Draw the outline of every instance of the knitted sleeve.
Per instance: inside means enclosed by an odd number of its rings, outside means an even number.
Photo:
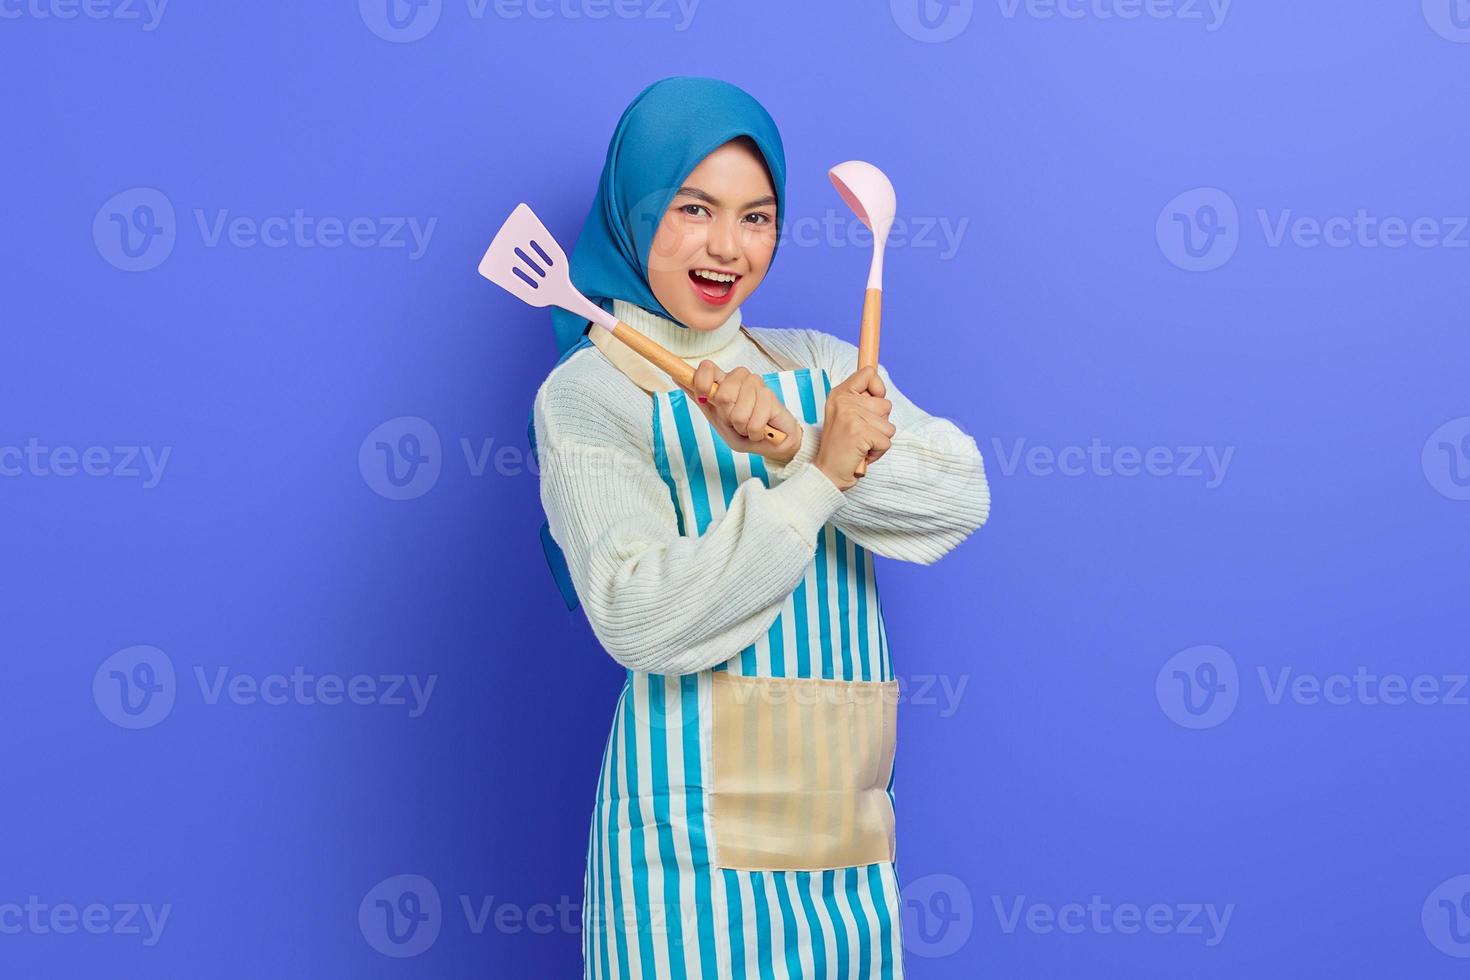
[[[893,407],[889,419],[897,430],[889,450],[867,469],[866,475],[847,491],[831,522],[863,546],[882,556],[927,565],[935,562],[985,523],[989,515],[990,497],[981,454],[975,440],[950,420],[923,412],[899,390],[881,364],[878,369]],[[834,385],[857,371],[857,347],[839,338],[814,330],[770,330],[762,334],[827,371]],[[821,425],[806,425],[801,450],[787,467],[767,467],[775,480],[784,479],[792,468],[812,459],[821,436]]]
[[[755,478],[742,482],[725,513],[699,534],[680,535],[669,491],[652,459],[648,396],[613,371],[587,370],[591,352],[573,357],[553,371],[536,395],[533,418],[540,462],[540,495],[552,535],[566,554],[573,583],[596,636],[613,659],[632,669],[661,674],[693,673],[722,663],[764,635],[811,561],[819,531],[845,496],[815,465],[788,465],[782,484],[768,488]]]

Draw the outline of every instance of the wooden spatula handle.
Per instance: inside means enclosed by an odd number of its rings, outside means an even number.
[[[695,369],[665,348],[622,321],[618,321],[613,331],[614,336],[669,375],[677,383],[686,390],[693,390]],[[768,425],[763,437],[774,445],[781,445],[786,438],[786,434]],[[713,383],[706,395],[711,397],[718,388],[718,383]]]
[[[878,358],[881,312],[881,290],[876,288],[866,289],[861,325],[857,368],[872,367],[878,365]],[[863,477],[866,471],[866,460],[860,462],[854,470],[854,476]]]

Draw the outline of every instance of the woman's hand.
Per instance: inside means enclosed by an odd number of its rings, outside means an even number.
[[[893,404],[885,398],[886,389],[875,366],[860,369],[832,389],[826,400],[822,437],[814,462],[840,490],[847,490],[859,480],[854,471],[859,463],[866,460],[870,465],[886,453],[897,430],[888,419]]]
[[[797,420],[760,376],[741,366],[725,373],[711,360],[705,359],[698,365],[692,386],[698,397],[708,391],[712,383],[719,383],[715,395],[706,402],[696,396],[695,402],[732,450],[757,454],[778,463],[789,462],[800,448],[803,430]],[[767,425],[784,433],[786,437],[779,446],[763,437]]]

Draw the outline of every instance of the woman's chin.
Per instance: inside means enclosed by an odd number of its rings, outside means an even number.
[[[734,309],[734,304],[716,311],[711,311],[707,309],[685,309],[677,311],[673,311],[680,321],[690,328],[699,331],[712,331],[723,325],[729,318]]]

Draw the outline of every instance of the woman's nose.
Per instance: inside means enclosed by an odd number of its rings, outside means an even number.
[[[712,257],[724,263],[732,263],[740,257],[741,251],[738,231],[733,222],[727,219],[718,219],[711,223],[707,241],[707,249]]]

